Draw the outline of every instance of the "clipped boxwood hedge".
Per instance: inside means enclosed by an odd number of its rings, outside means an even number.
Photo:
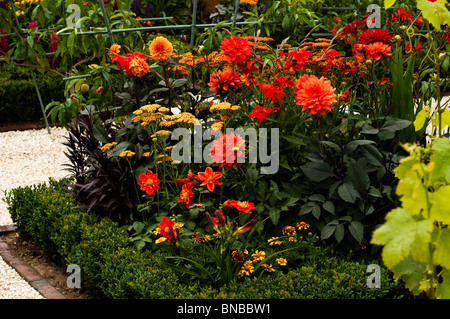
[[[369,289],[366,284],[367,276],[366,265],[353,261],[331,256],[324,250],[316,251],[312,262],[292,268],[285,273],[266,275],[259,278],[246,278],[233,285],[217,288],[183,280],[172,270],[158,265],[158,257],[148,250],[137,250],[130,244],[128,234],[120,229],[119,225],[107,218],[100,219],[92,214],[72,208],[78,204],[63,188],[66,180],[56,181],[50,178],[49,183],[17,188],[9,191],[6,198],[12,218],[16,225],[20,236],[37,244],[55,260],[65,264],[77,264],[82,270],[82,287],[96,297],[122,299],[159,298],[184,299],[203,298],[238,299],[319,298],[398,298],[403,293],[402,284],[393,281],[385,268],[381,267],[381,289]]]

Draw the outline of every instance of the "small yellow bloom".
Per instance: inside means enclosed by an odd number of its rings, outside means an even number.
[[[167,240],[167,238],[165,237],[161,237],[154,242],[157,244],[158,244]]]
[[[270,272],[274,272],[275,270],[271,264],[262,264],[263,271]]]
[[[287,260],[284,258],[277,258],[276,261],[280,266],[285,266],[287,264]]]
[[[135,155],[135,152],[133,152],[129,150],[126,150],[122,152],[119,155],[119,157],[131,157]]]
[[[152,152],[145,152],[141,155],[145,157],[150,157],[151,153]]]
[[[298,230],[307,229],[310,227],[310,224],[306,222],[302,221],[300,222],[298,222],[295,227],[297,227]]]
[[[281,245],[282,243],[282,241],[277,238],[279,237],[272,237],[269,239],[268,240],[269,245]]]
[[[253,259],[253,262],[257,262],[262,260],[265,259],[265,255],[266,255],[264,251],[261,251],[257,250],[251,255]]]

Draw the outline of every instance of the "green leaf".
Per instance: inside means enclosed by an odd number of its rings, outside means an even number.
[[[438,229],[434,232],[434,236],[433,243],[435,246],[435,250],[433,256],[433,262],[440,265],[445,268],[450,269],[450,229],[446,228],[444,229]]]
[[[414,122],[415,131],[418,131],[423,128],[424,125],[426,120],[429,118],[430,111],[430,107],[424,107],[416,116],[416,118]]]
[[[335,231],[338,224],[338,222],[337,220],[333,220],[323,227],[323,228],[321,232],[321,239],[323,240],[327,239],[332,236]]]
[[[99,124],[95,124],[93,127],[93,134],[95,138],[99,141],[103,143],[109,143],[109,139],[107,131]]]
[[[432,204],[430,211],[430,218],[436,221],[441,222],[445,224],[450,224],[450,185],[440,187],[437,191],[428,194],[430,203]]]
[[[334,215],[335,213],[335,207],[332,201],[328,201],[324,202],[322,206],[323,208],[324,209],[330,213]]]
[[[437,287],[436,288],[436,294],[437,298],[444,299],[450,299],[450,270],[448,269],[444,269],[441,275],[442,279],[442,283],[438,283]]]
[[[300,167],[304,174],[311,180],[315,182],[319,182],[325,180],[325,179],[334,175],[332,168],[326,163],[322,162],[310,162]]]
[[[349,231],[358,243],[361,243],[362,239],[363,239],[364,229],[362,224],[358,221],[352,221],[348,226]]]
[[[385,9],[387,9],[391,7],[395,4],[396,0],[384,0],[384,5]]]
[[[401,279],[405,283],[405,287],[409,289],[413,293],[417,295],[421,292],[419,289],[420,283],[424,277],[427,266],[426,264],[415,260],[410,256],[406,258],[393,267],[394,278],[398,280]]]
[[[438,181],[449,183],[450,181],[450,161],[448,160],[450,157],[450,139],[446,138],[440,138],[434,141],[433,140],[432,148],[433,152],[429,160],[434,163],[434,167],[430,174],[432,179]]]
[[[422,220],[418,221],[413,218],[408,210],[401,208],[397,208],[386,214],[386,222],[374,231],[372,238],[371,243],[379,245],[384,245],[382,255],[383,261],[387,267],[391,269],[405,259],[410,255],[415,259],[419,261],[428,260],[429,252],[429,244],[431,240],[431,235],[433,228],[433,221],[429,220]]]
[[[345,147],[345,151],[347,154],[351,153],[359,146],[364,145],[375,144],[375,142],[371,140],[356,140],[349,142]]]
[[[448,2],[445,0],[438,0],[433,2],[426,0],[417,0],[417,8],[422,11],[423,18],[428,20],[438,32],[441,29],[441,25],[450,24],[450,13],[445,5]]]
[[[341,242],[344,236],[345,230],[343,225],[342,224],[338,224],[335,229],[334,234],[337,241],[339,243]]]
[[[345,180],[352,183],[359,192],[362,195],[366,193],[370,185],[370,180],[367,172],[365,171],[361,162],[361,159],[357,162],[349,165],[347,169],[347,174]]]
[[[338,188],[338,193],[341,198],[345,201],[351,203],[355,203],[355,202],[358,197],[358,193],[354,186],[351,182],[345,182],[340,186]]]
[[[379,136],[380,139],[383,140],[391,139],[395,137],[395,132],[403,129],[409,126],[412,122],[408,120],[401,119],[395,118],[388,118],[384,124],[380,129]]]

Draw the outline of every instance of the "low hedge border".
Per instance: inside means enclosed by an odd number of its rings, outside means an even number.
[[[21,237],[38,245],[54,260],[63,264],[77,264],[82,270],[82,286],[95,298],[133,299],[152,298],[163,299],[168,298],[172,299],[217,298],[223,299],[300,298],[343,298],[347,299],[360,298],[401,298],[404,291],[401,283],[392,280],[386,268],[381,265],[381,288],[369,289],[366,284],[367,276],[365,264],[324,254],[319,261],[315,256],[315,263],[297,267],[279,275],[269,275],[258,278],[247,278],[232,285],[224,286],[219,289],[194,282],[187,284],[173,271],[158,264],[158,257],[148,250],[136,250],[130,243],[128,234],[120,229],[119,225],[106,218],[101,219],[84,211],[72,208],[78,204],[70,194],[64,191],[65,178],[58,181],[50,179],[48,183],[16,188],[6,193],[6,200],[12,218]]]

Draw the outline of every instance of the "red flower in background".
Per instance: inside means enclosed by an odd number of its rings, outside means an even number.
[[[390,44],[391,42],[391,37],[392,37],[389,30],[383,29],[370,29],[363,32],[358,35],[358,43],[364,44],[366,45],[377,42],[381,42],[385,44]]]
[[[384,44],[381,42],[376,42],[370,44],[365,47],[366,56],[368,59],[372,59],[372,58],[376,61],[380,60],[381,58],[385,56],[387,57],[393,55],[389,52],[391,49],[390,45]]]
[[[420,54],[418,53],[422,52],[422,47],[419,41],[413,49],[411,46],[409,41],[408,41],[405,47],[405,52],[408,54]]]
[[[224,224],[225,218],[223,214],[222,209],[218,209],[220,210],[215,211],[215,215],[218,217],[212,217],[212,219],[216,226],[219,226],[219,221],[222,224]]]
[[[136,52],[134,53],[128,53],[122,56],[120,55],[110,55],[111,61],[116,63],[118,67],[118,69],[124,69],[126,72],[128,76],[129,76],[133,75],[133,71],[130,68],[130,61],[131,61],[136,58],[140,58],[144,60],[147,58],[140,52]]]
[[[153,174],[153,172],[149,170],[146,174],[140,174],[139,177],[140,182],[137,184],[141,186],[141,190],[145,191],[148,195],[152,195],[154,192],[159,190],[160,188],[159,183],[160,185],[160,180],[158,179],[158,175],[157,173]]]
[[[315,76],[304,75],[295,81],[295,100],[297,105],[303,106],[302,112],[308,110],[311,116],[318,114],[318,116],[322,116],[326,114],[326,112],[331,110],[332,105],[337,102],[336,98],[335,89],[331,86],[331,82],[322,77],[320,79]]]
[[[276,108],[257,106],[253,109],[253,111],[249,114],[249,118],[251,118],[255,117],[261,125],[265,118],[267,118],[267,114],[268,114],[277,110]]]
[[[191,183],[187,183],[182,186],[182,189],[180,193],[180,197],[178,201],[179,203],[184,202],[186,206],[186,208],[189,208],[192,204],[191,198],[193,195],[193,184]]]
[[[232,63],[233,62],[241,63],[249,58],[251,53],[251,46],[247,39],[240,37],[235,36],[231,36],[223,40],[221,44],[221,52],[224,57],[225,61]]]
[[[240,80],[240,76],[238,72],[231,68],[228,68],[224,70],[219,70],[215,72],[210,75],[210,81],[207,85],[210,87],[210,91],[214,91],[217,93],[220,91],[228,91],[229,88],[234,88],[236,89],[240,87],[242,83]]]
[[[160,234],[168,240],[172,240],[172,238],[176,238],[177,236],[176,232],[175,223],[174,221],[169,219],[165,216],[162,218],[162,222],[158,225],[159,231]]]
[[[281,89],[276,86],[272,84],[260,83],[258,86],[261,91],[263,92],[266,97],[277,103],[278,102],[286,95]]]
[[[208,190],[213,193],[215,186],[216,185],[222,185],[222,183],[217,180],[222,177],[222,173],[218,172],[213,172],[212,168],[211,167],[207,167],[205,171],[206,172],[199,172],[197,175],[196,179],[204,182],[199,186],[204,186],[206,185]]]
[[[241,201],[231,200],[229,203],[230,206],[233,207],[242,212],[250,212],[251,210],[255,209],[255,205],[251,202],[247,201]]]
[[[245,145],[245,141],[239,134],[235,134],[231,132],[227,134],[222,133],[220,137],[214,140],[210,149],[210,154],[213,163],[219,164],[219,169],[227,165],[230,169],[233,164],[237,164],[237,159],[239,158],[243,159],[246,146]]]
[[[290,56],[294,58],[296,63],[292,64],[292,67],[296,70],[302,70],[309,61],[310,63],[309,57],[313,54],[305,49],[298,49],[296,50],[289,51],[288,56]]]

